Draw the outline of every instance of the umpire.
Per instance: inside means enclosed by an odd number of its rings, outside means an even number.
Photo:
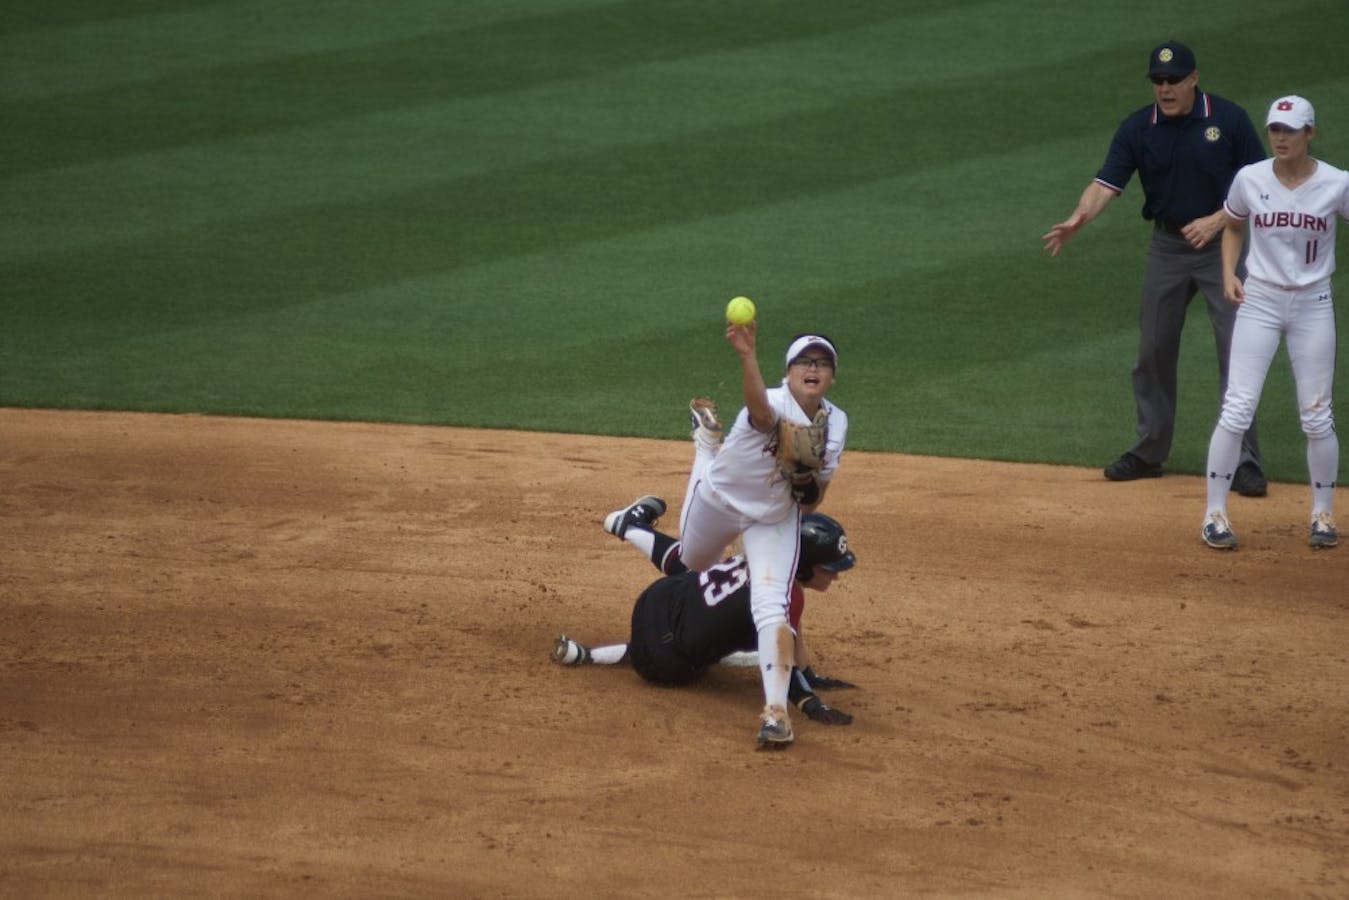
[[[1265,158],[1260,139],[1246,111],[1237,104],[1199,89],[1195,55],[1186,45],[1171,40],[1150,51],[1148,74],[1155,101],[1125,118],[1116,131],[1103,166],[1083,192],[1071,216],[1043,235],[1044,249],[1056,257],[1064,243],[1122,193],[1136,171],[1144,191],[1143,218],[1153,224],[1141,292],[1138,356],[1131,375],[1137,410],[1137,443],[1104,469],[1105,477],[1116,482],[1160,476],[1173,443],[1177,400],[1177,365],[1186,310],[1196,293],[1204,294],[1218,355],[1220,400],[1226,389],[1235,307],[1224,300],[1219,237],[1226,223],[1222,204],[1237,169]],[[1244,496],[1264,496],[1267,487],[1260,463],[1255,422],[1243,437],[1240,463],[1231,486]]]

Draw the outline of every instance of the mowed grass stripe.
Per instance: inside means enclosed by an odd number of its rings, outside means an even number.
[[[411,39],[426,34],[481,28],[562,11],[603,6],[608,0],[455,0],[454,4],[429,0],[376,4],[361,0],[250,0],[246,2],[137,0],[57,0],[53,2],[12,4],[0,22],[0,63],[7,78],[0,82],[0,100],[38,99],[173,77],[198,70],[263,62],[298,55]]]
[[[903,68],[928,73],[937,53],[923,36],[951,27],[950,15],[936,14],[859,30],[669,64],[645,65],[621,74],[504,94],[366,115],[268,133],[36,172],[5,181],[7,216],[0,224],[0,253],[16,258],[37,251],[60,252],[100,240],[107,232],[127,237],[250,215],[289,204],[304,205],[318,197],[336,201],[414,185],[429,173],[447,177],[528,161],[541,161],[577,148],[663,136],[694,125],[699,117],[733,128],[739,116],[759,117],[764,110],[810,107],[884,83],[900,66],[890,64],[878,48],[889,42],[904,43]],[[784,82],[777,73],[799,60],[798,78]],[[902,78],[890,96],[903,103],[900,92],[917,88]],[[1082,60],[1063,60],[1066,68],[1076,68]],[[644,102],[657,94],[671,102]]]
[[[1006,78],[1000,93],[980,92],[976,81],[960,79],[933,85],[919,97],[897,92],[746,126],[726,128],[497,171],[468,179],[428,180],[413,189],[353,202],[323,202],[273,215],[191,228],[142,248],[136,240],[12,263],[4,267],[18,303],[60,301],[81,295],[81,283],[107,284],[106,306],[120,311],[119,282],[152,306],[155,297],[213,285],[223,289],[213,302],[179,304],[172,315],[215,317],[218,311],[304,300],[309,296],[575,244],[627,232],[765,206],[804,195],[821,194],[919,171],[926,166],[1012,152],[1043,140],[1039,123],[1018,113],[1037,97],[1048,69],[1031,69]],[[1000,124],[997,143],[988,141],[984,124],[976,140],[950,141],[951,132],[921,127],[958,105],[972,122]],[[1055,136],[1091,128],[1079,120]],[[302,180],[306,172],[279,172],[271,176]]]
[[[107,154],[124,154],[249,134],[437,100],[492,94],[565,78],[621,69],[638,63],[697,55],[714,50],[765,44],[884,20],[896,14],[884,7],[856,5],[828,11],[815,5],[752,0],[741,3],[654,4],[637,0],[454,31],[431,33],[372,45],[311,52],[239,65],[220,65],[152,80],[65,95],[58,102],[16,100],[0,104],[0,119],[8,124],[0,136],[0,156],[8,174],[96,159]]]
[[[933,13],[848,31],[662,64],[644,64],[622,72],[489,96],[405,108],[182,147],[107,157],[85,164],[32,172],[5,179],[3,190],[8,215],[0,225],[0,254],[18,258],[36,252],[60,252],[99,241],[104,234],[132,237],[263,212],[286,205],[304,205],[316,199],[341,200],[414,185],[428,174],[446,177],[547,158],[614,142],[634,143],[696,127],[700,118],[731,129],[742,116],[761,120],[763,112],[819,107],[832,99],[876,95],[876,86],[896,82],[889,92],[903,117],[904,91],[925,90],[946,49],[928,39],[953,27],[958,13]],[[1001,59],[981,58],[973,68],[1002,83]],[[1040,62],[1073,70],[1084,67],[1088,58],[1077,55]],[[951,140],[960,140],[984,124],[958,121],[950,125]],[[1132,47],[1093,55],[1098,68],[1109,58],[1136,56]],[[796,74],[791,80],[779,77],[788,68]],[[1074,45],[1055,46],[1055,57]]]
[[[630,69],[483,96],[435,102],[182,147],[148,151],[16,175],[5,182],[7,205],[13,214],[0,223],[0,253],[10,258],[75,249],[108,237],[149,237],[152,233],[325,201],[331,203],[417,188],[424,181],[461,177],[623,145],[638,145],[721,128],[727,131],[838,103],[847,98],[896,90],[881,64],[863,62],[826,71],[825,60],[847,36],[835,35],[675,61],[642,64]],[[780,71],[799,55],[816,67],[785,84]]]
[[[306,205],[320,198],[330,202],[415,186],[425,177],[454,177],[620,143],[639,143],[719,124],[729,129],[744,120],[829,104],[837,98],[890,85],[883,64],[846,51],[862,36],[881,42],[900,31],[911,38],[918,20],[909,16],[901,29],[893,23],[668,62],[644,62],[630,69],[485,96],[435,102],[186,146],[120,155],[114,144],[100,160],[19,174],[5,180],[5,199],[12,214],[0,223],[0,253],[12,259],[43,252],[62,252],[113,237],[148,237],[156,230],[173,231],[205,222],[252,215],[287,205]],[[949,13],[927,15],[923,28],[941,30]],[[802,70],[785,84],[779,73],[799,57]],[[841,53],[846,65],[828,64]]]
[[[928,250],[929,236],[933,231],[932,222],[940,222],[954,210],[968,208],[967,201],[978,198],[964,196],[956,191],[960,187],[977,192],[981,191],[978,179],[972,176],[950,183],[937,179],[915,178],[905,190],[927,196],[933,205],[931,216],[912,214],[895,216],[894,220],[882,220],[875,223],[875,234],[883,234],[898,221],[923,222],[922,227],[913,229],[914,235],[908,242],[921,245],[919,249]],[[228,302],[213,309],[203,304],[200,309],[191,303],[192,293],[199,283],[185,279],[164,286],[164,290],[151,292],[164,298],[165,303],[172,306],[167,315],[156,314],[143,318],[138,323],[134,317],[126,323],[134,329],[147,328],[178,327],[180,311],[190,316],[196,314],[210,322],[220,316],[232,317],[237,309],[235,304]],[[803,223],[808,231],[813,217],[808,215],[798,216],[789,212],[779,216],[777,222],[767,227],[752,226],[741,232],[742,236],[728,235],[728,241],[744,240],[743,235],[756,234],[764,235],[769,241],[780,242],[785,223]],[[303,291],[295,291],[294,278],[278,278],[272,288],[288,292],[283,302],[301,302],[306,295]],[[607,288],[607,292],[626,296],[632,281],[630,277],[614,278]],[[948,235],[943,238],[939,231],[931,241],[933,251],[941,251],[943,242],[951,248],[957,245]],[[296,269],[302,273],[314,270],[322,254],[320,249],[312,263],[297,265]],[[877,247],[876,259],[884,259],[888,252],[886,246]],[[117,302],[112,304],[120,319],[125,313],[123,304]],[[451,304],[461,302],[454,295],[447,295],[442,302]],[[103,340],[103,331],[101,327],[94,329],[94,340]],[[225,267],[226,276],[233,279],[235,266]],[[817,130],[827,134],[836,128],[831,124]],[[582,302],[594,303],[597,295],[584,296]],[[214,243],[209,240],[200,242],[205,247],[213,247]],[[177,278],[177,271],[164,273],[170,278]],[[802,243],[811,239],[812,235],[802,234]],[[971,236],[965,235],[964,244],[971,245]],[[477,262],[483,254],[469,254]],[[406,273],[406,267],[399,265],[398,272]],[[134,286],[138,290],[144,287],[144,281]],[[795,133],[802,129],[790,128],[784,130]],[[182,258],[175,251],[170,258]],[[310,229],[296,228],[302,234]],[[983,238],[976,236],[972,240],[976,243]],[[1007,181],[1005,176],[995,181]],[[324,211],[324,218],[332,211]]]
[[[391,418],[418,417],[418,410],[397,405],[409,382],[433,384],[423,403],[464,368],[489,370],[494,385],[517,376],[531,399],[514,396],[500,404],[457,406],[443,414],[462,424],[562,427],[593,394],[579,375],[593,371],[627,390],[654,391],[652,361],[678,359],[683,377],[672,381],[678,395],[717,388],[701,378],[725,379],[733,375],[719,338],[720,305],[733,289],[751,292],[763,302],[764,358],[769,366],[788,333],[800,327],[828,327],[850,352],[849,385],[875,384],[880,396],[891,402],[894,376],[935,366],[945,373],[1020,349],[1010,341],[1024,289],[1007,281],[1001,257],[989,264],[986,253],[1010,243],[1035,266],[1042,266],[1035,241],[997,230],[988,238],[970,232],[968,218],[941,214],[943,202],[962,210],[978,200],[980,168],[998,163],[993,181],[1011,180],[1023,160],[976,161],[931,169],[837,195],[799,198],[780,204],[467,267],[447,275],[397,281],[383,289],[317,296],[293,313],[271,306],[223,311],[202,326],[168,315],[127,328],[117,345],[107,346],[108,328],[92,328],[88,349],[110,367],[121,353],[145,365],[171,367],[182,348],[191,347],[196,369],[186,384],[160,382],[159,388],[193,392],[198,378],[214,391],[200,402],[218,402],[222,388],[252,397],[253,387],[287,394],[294,383],[362,381]],[[635,433],[643,419],[639,403],[614,407],[612,428]],[[961,333],[966,326],[996,328],[1005,336],[998,348]],[[322,368],[299,369],[298,360],[348,341]],[[558,406],[541,420],[519,409],[537,397],[553,397]],[[385,360],[383,380],[352,369],[366,356]],[[922,221],[922,234],[911,238],[891,237],[893,223]],[[173,345],[165,359],[155,350],[156,342]],[[951,269],[940,265],[941,253],[956,257]],[[276,334],[293,348],[278,354]],[[874,221],[854,214],[869,208]],[[840,271],[853,280],[836,283]],[[918,203],[932,204],[930,217]]]

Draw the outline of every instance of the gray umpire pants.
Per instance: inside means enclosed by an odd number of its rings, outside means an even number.
[[[1174,437],[1177,402],[1177,373],[1182,331],[1189,303],[1198,292],[1204,296],[1215,339],[1219,376],[1219,410],[1227,386],[1231,340],[1237,309],[1223,298],[1221,267],[1221,235],[1200,251],[1192,248],[1184,237],[1155,227],[1148,249],[1140,303],[1138,356],[1131,374],[1137,409],[1137,441],[1129,451],[1148,463],[1162,464],[1169,457]],[[1260,462],[1256,424],[1254,419],[1242,442],[1241,462]]]

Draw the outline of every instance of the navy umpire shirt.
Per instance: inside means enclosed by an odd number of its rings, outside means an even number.
[[[1196,89],[1194,106],[1188,115],[1167,119],[1154,103],[1135,112],[1122,121],[1113,138],[1107,157],[1094,181],[1121,194],[1136,170],[1145,194],[1141,216],[1174,233],[1190,221],[1212,214],[1220,208],[1238,168],[1266,158],[1260,139],[1247,113],[1239,105]]]

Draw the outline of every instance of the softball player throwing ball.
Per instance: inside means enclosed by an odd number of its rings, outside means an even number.
[[[725,550],[738,536],[742,540],[751,590],[751,602],[765,702],[757,738],[760,749],[784,748],[795,740],[787,708],[795,639],[788,618],[792,573],[797,572],[802,509],[813,510],[818,505],[837,468],[847,435],[847,415],[824,396],[834,383],[838,357],[833,341],[821,334],[801,334],[791,340],[785,356],[785,374],[779,387],[766,388],[756,356],[756,322],[726,325],[725,338],[739,357],[744,404],[723,440],[714,405],[695,399],[690,407],[695,427],[695,455],[680,520],[680,559],[688,568],[704,573],[720,561]]]
[[[1267,138],[1273,158],[1243,167],[1236,175],[1224,205],[1228,220],[1222,241],[1224,297],[1238,307],[1232,340],[1228,383],[1219,419],[1213,432],[1208,453],[1207,512],[1200,532],[1204,542],[1215,549],[1235,549],[1238,543],[1227,516],[1228,491],[1240,452],[1241,435],[1254,418],[1266,377],[1281,337],[1285,339],[1295,381],[1312,495],[1309,544],[1314,548],[1330,548],[1339,542],[1331,507],[1340,454],[1332,413],[1332,387],[1336,350],[1336,332],[1331,292],[1337,219],[1349,219],[1349,174],[1311,156],[1308,148],[1316,132],[1313,105],[1301,96],[1285,96],[1273,102],[1267,116]],[[1237,276],[1237,265],[1247,225],[1251,235],[1245,282]]]

